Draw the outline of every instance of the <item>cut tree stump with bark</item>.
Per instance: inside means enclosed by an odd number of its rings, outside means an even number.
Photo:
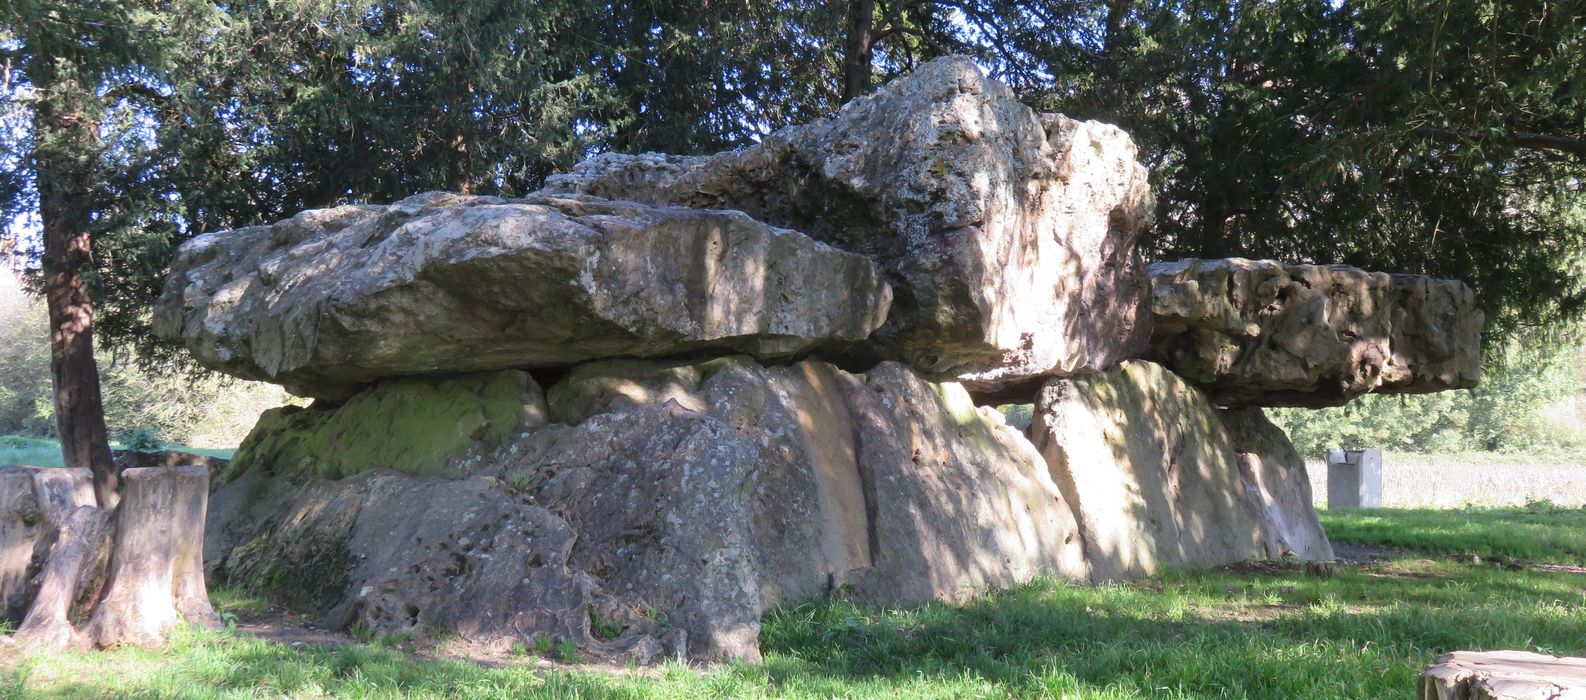
[[[202,563],[202,544],[208,492],[208,471],[200,466],[130,468],[121,475],[125,490],[115,520],[115,537],[104,594],[93,612],[86,633],[100,647],[121,645],[162,646],[170,630],[181,620],[213,628],[219,621],[208,599]]]
[[[72,512],[58,529],[50,555],[39,580],[38,590],[16,637],[27,646],[46,648],[62,648],[82,645],[84,641],[72,622],[75,612],[79,618],[85,608],[94,602],[92,596],[98,593],[101,587],[112,533],[111,513],[93,506],[80,506]]]
[[[1586,700],[1586,658],[1560,657],[1521,651],[1502,650],[1487,652],[1461,651],[1440,656],[1420,676],[1417,683],[1417,697],[1421,700]]]
[[[90,469],[0,467],[0,596],[8,621],[21,624],[13,641],[27,646],[55,648],[76,645],[105,647],[121,645],[162,646],[169,631],[180,621],[212,627],[220,622],[208,599],[202,564],[202,546],[208,495],[209,472],[203,466],[165,466],[127,469],[122,475],[124,490],[114,511],[98,507]],[[76,625],[86,618],[87,624],[80,631]]]
[[[91,473],[86,469],[42,468],[23,466],[0,467],[0,601],[5,619],[14,624],[21,623],[37,590],[34,582],[44,565],[60,528],[76,508],[95,504]]]

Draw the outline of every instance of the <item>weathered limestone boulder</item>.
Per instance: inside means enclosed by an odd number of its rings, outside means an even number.
[[[339,407],[296,411],[289,422],[267,416],[237,453],[228,481],[213,496],[205,555],[213,580],[274,592],[338,625],[357,623],[376,632],[448,629],[473,639],[571,640],[591,655],[647,661],[678,654],[699,658],[757,658],[760,617],[767,606],[835,593],[884,604],[956,597],[987,586],[1011,586],[1044,572],[1086,577],[1073,515],[1034,448],[992,410],[978,409],[959,385],[932,385],[896,362],[857,376],[816,360],[769,368],[743,356],[688,364],[625,360],[583,364],[541,395],[526,374],[508,371],[448,380],[411,379],[379,383]],[[473,441],[449,442],[401,428],[358,403],[389,400],[393,394],[415,404],[458,404],[443,415],[492,416],[522,409],[513,419],[480,421]],[[346,451],[310,460],[330,433],[337,442],[391,441],[382,458]],[[510,423],[513,432],[498,441],[492,431]],[[434,433],[466,434],[451,425]]]
[[[1262,453],[1282,439],[1281,433],[1253,425],[1243,432],[1238,446],[1207,396],[1157,364],[1130,360],[1105,373],[1048,381],[1037,397],[1032,435],[1066,500],[1075,511],[1092,580],[1103,581],[1149,576],[1165,567],[1204,567],[1275,556],[1291,551],[1298,556],[1330,556],[1330,547],[1315,518],[1307,502],[1295,502],[1305,489],[1305,471],[1285,462],[1288,453],[1270,459]]]
[[[1042,377],[1100,370],[1141,351],[1149,335],[1144,272],[1134,244],[1153,216],[1151,194],[1133,142],[1117,127],[1031,111],[1004,85],[988,78],[967,58],[951,57],[929,62],[871,95],[854,101],[833,118],[779,131],[753,147],[709,157],[603,154],[548,182],[547,190],[714,209],[737,209],[767,223],[794,228],[843,249],[869,255],[883,265],[898,298],[873,347],[881,356],[901,359],[930,377],[961,381],[974,393],[995,393],[1025,384],[1031,392]]]
[[[1272,261],[1236,259],[1190,260],[1150,265],[1155,326],[1147,358],[1162,363],[1207,392],[1216,404],[1227,406],[1339,406],[1364,393],[1420,393],[1474,387],[1480,379],[1480,337],[1484,319],[1469,288],[1461,282],[1414,275],[1376,273],[1342,265],[1286,265]]]
[[[808,361],[785,367],[764,367],[739,357],[690,366],[661,368],[652,363],[594,363],[579,368],[548,392],[553,414],[574,422],[591,411],[616,410],[639,403],[659,404],[720,419],[755,445],[759,458],[754,497],[762,597],[767,604],[807,599],[839,589],[859,600],[891,604],[955,598],[982,588],[1012,586],[1043,572],[1082,578],[1086,575],[1072,516],[1033,448],[993,410],[977,408],[962,386],[927,383],[905,365],[888,361],[863,374],[849,374],[823,362]]]
[[[1458,651],[1440,656],[1417,679],[1416,700],[1579,700],[1586,697],[1586,658],[1554,656],[1515,650],[1484,651]]]
[[[892,295],[875,264],[797,233],[760,224],[739,212],[668,208],[574,196],[538,196],[517,200],[430,193],[385,206],[360,205],[309,211],[275,224],[199,236],[182,247],[155,312],[155,331],[165,338],[182,340],[201,364],[239,377],[282,383],[297,393],[340,400],[361,384],[391,376],[569,365],[603,356],[656,357],[703,351],[777,357],[863,340],[885,320]]]
[[[163,450],[147,451],[128,449],[113,450],[113,457],[118,469],[123,470],[135,468],[189,466],[201,466],[213,474],[224,473],[229,463],[229,459],[176,450]]]
[[[471,472],[474,465],[459,461],[500,445],[523,429],[544,423],[548,412],[539,386],[525,371],[506,370],[440,378],[411,377],[387,380],[357,394],[331,411],[288,406],[267,410],[234,455],[219,479],[224,481],[251,467],[335,479],[378,468],[418,475],[460,476]]]
[[[1313,504],[1313,498],[1305,462],[1282,429],[1271,422],[1259,408],[1218,410],[1217,414],[1232,443],[1242,485],[1258,507],[1261,537],[1268,558],[1279,558],[1291,555],[1309,561],[1329,561],[1334,559],[1334,552],[1321,526]]]

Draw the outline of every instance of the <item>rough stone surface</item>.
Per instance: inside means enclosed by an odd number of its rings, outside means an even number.
[[[597,362],[577,368],[546,392],[550,423],[525,422],[512,437],[490,450],[478,445],[430,458],[447,465],[439,477],[374,469],[334,481],[310,476],[339,472],[291,469],[277,453],[238,451],[234,479],[214,493],[205,555],[214,580],[274,592],[340,626],[357,621],[375,632],[446,629],[474,639],[572,640],[591,655],[649,661],[676,654],[697,658],[757,658],[760,617],[768,605],[838,594],[885,604],[955,597],[989,586],[1012,586],[1043,572],[1086,577],[1073,516],[1034,448],[990,409],[978,409],[959,385],[931,385],[900,363],[888,363],[857,376],[816,360],[769,368],[743,356],[691,364],[629,361]],[[266,422],[259,429],[289,434],[304,429]],[[387,435],[387,424],[369,419],[366,429]]]
[[[341,478],[376,468],[421,475],[460,475],[469,469],[463,462],[504,442],[523,427],[537,425],[546,421],[547,410],[539,387],[527,373],[515,369],[440,378],[417,377],[388,380],[359,393],[340,406],[307,408],[288,406],[266,410],[217,479],[226,482],[242,470],[257,466],[278,474],[303,474],[327,478]]]
[[[516,200],[430,193],[385,206],[349,206],[306,212],[276,224],[198,236],[182,247],[155,312],[156,333],[183,341],[201,364],[236,376],[284,384],[297,393],[340,400],[359,384],[391,376],[570,365],[597,357],[651,357],[708,351],[779,357],[864,339],[885,320],[892,295],[875,264],[792,231],[765,226],[740,212],[668,208],[582,197],[545,195]]]
[[[929,62],[871,95],[854,101],[833,118],[777,132],[755,146],[710,157],[601,155],[548,182],[547,189],[696,207],[735,209],[881,261],[897,294],[896,304],[874,347],[883,356],[899,358],[931,377],[961,381],[974,392],[990,394],[1038,384],[1040,377],[1100,370],[1141,351],[1149,335],[1144,270],[1134,248],[1137,237],[1150,224],[1152,204],[1145,171],[1128,136],[1114,126],[1031,112],[1004,84],[987,79],[969,59],[952,57]]]
[[[763,367],[745,358],[729,358],[691,366],[663,366],[652,363],[594,363],[580,368],[548,392],[552,414],[575,422],[583,412],[619,410],[640,400],[722,420],[755,445],[759,455],[755,495],[762,597],[768,604],[806,599],[839,590],[861,601],[900,605],[930,599],[952,599],[983,588],[1014,586],[1043,571],[1083,579],[1087,574],[1075,532],[1075,520],[1034,449],[1018,430],[1007,427],[995,410],[977,408],[961,385],[928,383],[901,363],[886,362],[863,374],[849,374],[823,362],[808,361],[785,367]]]
[[[1235,259],[1191,260],[1149,265],[1155,326],[1147,358],[1161,363],[1206,390],[1216,404],[1227,406],[1338,406],[1366,392],[1415,393],[1474,387],[1480,379],[1480,337],[1484,319],[1469,288],[1461,282],[1414,275],[1376,273],[1341,265],[1286,265],[1272,261]]]
[[[230,459],[208,456],[176,450],[164,450],[148,451],[127,449],[113,451],[114,462],[119,470],[166,466],[204,466],[213,476],[226,472]]]
[[[1280,558],[1290,555],[1309,561],[1331,561],[1336,557],[1314,510],[1312,491],[1304,460],[1282,429],[1271,422],[1259,408],[1218,410],[1218,418],[1227,431],[1237,458],[1239,476],[1246,492],[1259,507],[1263,543],[1269,558]]]
[[[1222,420],[1205,395],[1159,365],[1132,360],[1104,373],[1049,381],[1038,394],[1032,434],[1067,502],[1073,504],[1092,580],[1116,580],[1150,575],[1166,567],[1204,567],[1262,558],[1288,550],[1317,557],[1325,552],[1313,544],[1326,541],[1312,515],[1277,521],[1309,507],[1295,502],[1294,490],[1303,489],[1304,471],[1289,470],[1242,457]],[[1247,439],[1246,456],[1272,450],[1272,445]],[[1280,435],[1257,428],[1247,431],[1271,442]]]
[[[1554,656],[1521,651],[1502,650],[1488,652],[1458,651],[1440,656],[1418,677],[1416,695],[1419,700],[1586,700],[1586,658]]]

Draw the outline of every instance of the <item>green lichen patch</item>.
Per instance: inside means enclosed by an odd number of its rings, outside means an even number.
[[[300,474],[337,480],[379,467],[416,475],[442,475],[455,460],[475,448],[489,449],[498,445],[525,426],[544,422],[546,413],[539,388],[526,373],[511,370],[447,378],[406,378],[385,381],[361,392],[339,406],[327,409],[286,407],[266,411],[240,447],[222,480],[229,480],[251,469],[264,469],[273,474]]]

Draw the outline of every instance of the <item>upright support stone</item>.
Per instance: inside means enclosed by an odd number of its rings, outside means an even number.
[[[1346,508],[1378,508],[1382,506],[1381,487],[1382,452],[1378,449],[1348,450],[1334,449],[1327,452],[1328,467],[1328,505],[1329,509]]]
[[[209,472],[200,466],[133,468],[122,473],[126,491],[116,516],[116,535],[105,593],[93,614],[87,629],[88,638],[101,647],[125,644],[154,647],[163,645],[167,634],[179,619],[211,627],[219,622],[209,602],[203,576],[202,547],[208,492]]]

